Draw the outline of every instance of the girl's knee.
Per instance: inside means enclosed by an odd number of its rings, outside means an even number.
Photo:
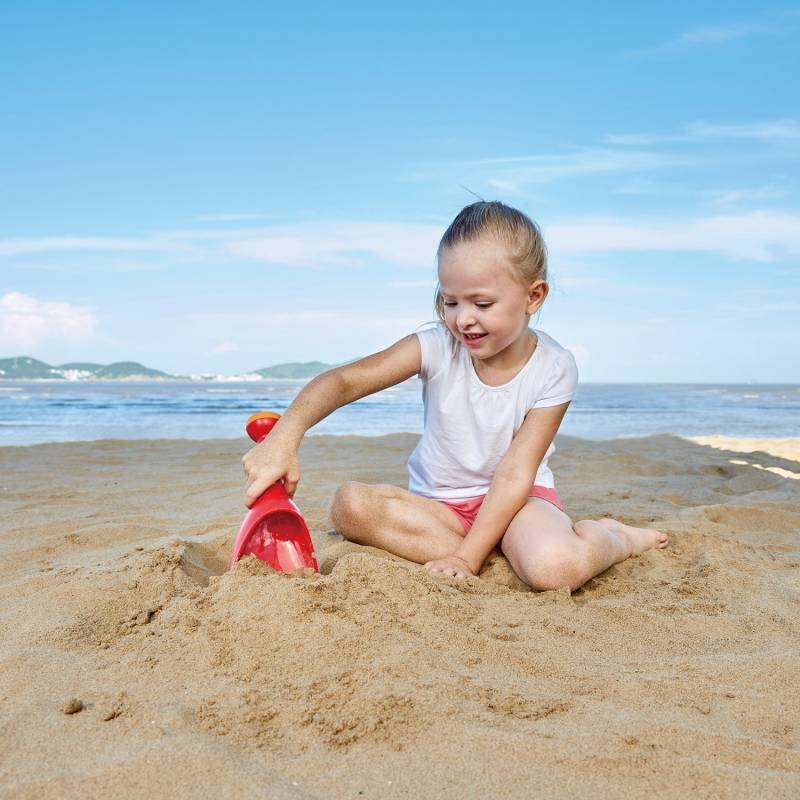
[[[523,569],[524,574],[519,576],[534,589],[540,591],[560,589],[566,587],[571,591],[575,591],[583,585],[589,578],[589,560],[582,546],[554,546],[543,552],[537,554]]]
[[[369,490],[369,485],[354,481],[348,481],[340,486],[334,494],[329,511],[332,523],[338,529],[354,518],[359,516],[363,509],[366,495]]]
[[[343,527],[368,520],[373,520],[383,513],[384,503],[396,496],[397,488],[393,486],[386,486],[382,484],[362,483],[358,481],[348,481],[340,486],[334,493],[330,508],[329,514],[334,527],[341,532]]]

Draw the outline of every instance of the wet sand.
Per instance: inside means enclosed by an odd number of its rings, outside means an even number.
[[[406,486],[405,461],[418,437],[397,433],[379,438],[311,436],[301,446],[302,479],[295,498],[312,530],[322,574],[283,576],[248,558],[231,574],[224,570],[242,515],[242,441],[113,441],[0,448],[0,798],[110,797],[441,798],[800,797],[800,481],[800,440],[683,439],[667,435],[597,442],[560,436],[552,461],[558,489],[572,520],[605,516],[670,532],[671,545],[616,565],[577,592],[528,592],[501,557],[486,564],[480,579],[432,578],[420,566],[344,541],[330,529],[326,508],[336,487],[346,479]]]

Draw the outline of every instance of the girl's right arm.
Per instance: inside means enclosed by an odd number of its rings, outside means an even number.
[[[307,384],[292,402],[267,437],[249,451],[242,459],[246,476],[245,504],[250,507],[265,490],[279,479],[284,478],[284,487],[289,497],[293,496],[300,478],[298,449],[305,432],[337,409],[361,398],[402,382],[418,373],[421,367],[421,350],[418,337],[411,333],[385,350],[320,374]]]

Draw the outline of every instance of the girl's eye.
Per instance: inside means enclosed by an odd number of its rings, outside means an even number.
[[[478,308],[485,309],[489,308],[492,304],[490,303],[478,303],[480,304],[476,304]]]

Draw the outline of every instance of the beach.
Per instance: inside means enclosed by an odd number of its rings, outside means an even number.
[[[284,575],[249,557],[227,573],[227,558],[244,513],[241,457],[248,447],[246,440],[108,440],[0,448],[0,722],[0,797],[454,798],[800,797],[800,439],[652,436],[599,441],[559,435],[551,462],[558,490],[573,521],[607,516],[670,533],[670,546],[619,563],[577,591],[529,592],[502,557],[488,561],[478,579],[431,577],[420,565],[344,541],[331,527],[327,508],[336,487],[346,480],[407,486],[406,460],[419,436],[405,432],[377,437],[310,435],[301,444],[301,480],[295,498],[312,532],[321,573]]]

